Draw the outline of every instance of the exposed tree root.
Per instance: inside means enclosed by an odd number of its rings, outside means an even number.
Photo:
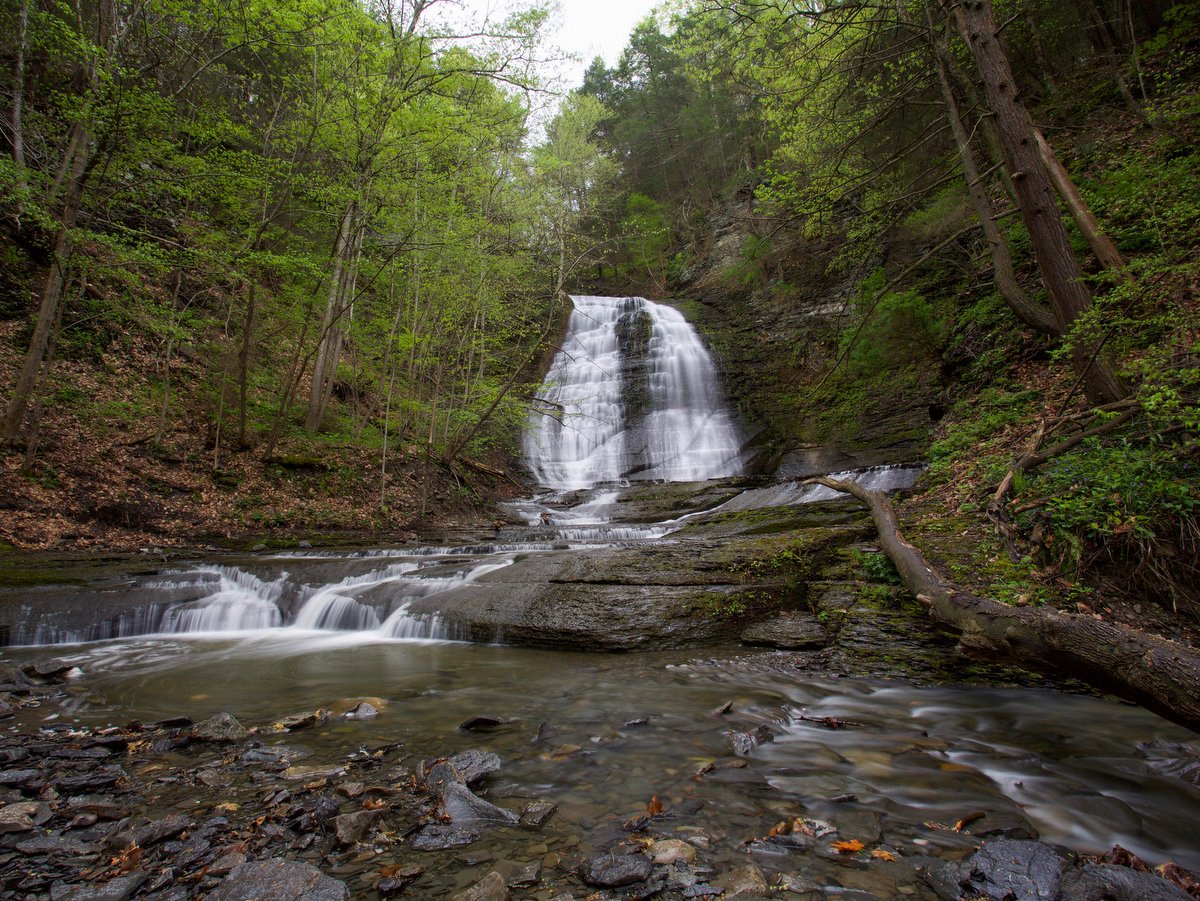
[[[1065,614],[1053,610],[1013,607],[957,589],[934,571],[921,552],[903,538],[892,502],[882,493],[871,491],[855,483],[820,477],[808,481],[850,494],[868,506],[879,535],[881,547],[894,564],[909,591],[940,622],[960,632],[960,647],[972,653],[1005,657],[1039,670],[1065,673],[1145,707],[1192,730],[1200,732],[1200,654],[1193,648],[1082,614]]]

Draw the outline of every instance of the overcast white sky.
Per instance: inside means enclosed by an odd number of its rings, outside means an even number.
[[[562,70],[567,88],[579,86],[585,68],[596,55],[602,55],[610,66],[616,62],[634,26],[662,0],[556,0],[557,11],[551,20],[559,26],[553,39],[560,48],[579,57],[577,62],[564,64]],[[530,5],[519,0],[457,0],[462,8],[460,15],[469,16],[476,24],[486,15],[495,20],[503,19],[508,11]]]

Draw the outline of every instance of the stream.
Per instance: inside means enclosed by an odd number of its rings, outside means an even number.
[[[442,598],[497,589],[503,576],[544,556],[622,550],[634,555],[688,543],[687,526],[716,516],[826,502],[834,493],[793,480],[738,481],[749,459],[739,427],[722,400],[714,364],[698,337],[673,309],[639,299],[577,298],[567,338],[540,397],[559,416],[534,415],[525,448],[542,493],[507,506],[510,524],[493,535],[435,545],[232,555],[108,578],[103,584],[29,591],[10,598],[6,660],[19,664],[54,655],[77,667],[61,706],[20,710],[19,723],[50,728],[69,723],[95,727],[232,713],[244,724],[264,726],[286,715],[325,707],[334,714],[324,725],[276,740],[302,749],[307,763],[336,762],[355,749],[399,743],[412,762],[477,747],[499,754],[503,769],[488,783],[487,798],[515,809],[532,797],[552,799],[559,809],[540,831],[492,829],[468,849],[444,855],[415,896],[444,897],[479,880],[496,860],[543,861],[604,850],[655,797],[666,807],[658,831],[689,841],[718,873],[754,862],[769,875],[792,873],[829,898],[935,897],[915,868],[933,856],[959,856],[988,835],[1035,836],[1080,852],[1103,852],[1118,843],[1155,864],[1168,860],[1200,870],[1200,742],[1190,733],[1132,705],[1048,689],[926,684],[798,671],[789,652],[749,648],[733,641],[608,655],[512,646],[500,629],[485,642],[442,613]],[[798,816],[829,823],[839,838],[885,850],[898,860],[849,858],[818,842],[803,855],[763,841],[775,824]],[[666,482],[708,483],[694,503],[664,516],[630,515],[631,499]],[[922,469],[914,464],[838,473],[885,490],[909,487]],[[364,698],[380,711],[377,717],[355,721],[340,716]],[[459,727],[481,715],[497,721],[484,732]]]

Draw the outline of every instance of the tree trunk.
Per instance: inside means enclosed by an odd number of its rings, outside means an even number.
[[[1090,308],[1092,300],[1055,201],[1052,187],[1039,155],[1031,119],[1017,95],[1016,83],[994,20],[990,0],[961,0],[957,6],[959,27],[976,63],[997,128],[1006,165],[1017,190],[1022,214],[1058,324],[1064,333],[1069,332],[1075,320]],[[1117,401],[1129,392],[1116,373],[1115,368],[1096,341],[1079,341],[1073,348],[1073,364],[1089,400],[1096,405]]]
[[[15,165],[18,190],[23,193],[27,188],[22,118],[23,112],[25,73],[25,56],[28,26],[28,0],[21,0],[18,12],[17,39],[16,57],[14,67],[13,93],[10,110],[10,124],[12,157]],[[18,202],[17,215],[20,216],[22,200]]]
[[[1102,233],[1097,220],[1069,174],[1040,130],[1035,128],[1034,135],[1043,164],[1057,192],[1100,263],[1106,269],[1121,272],[1126,279],[1132,280],[1132,276],[1125,270],[1126,260],[1110,239]]]
[[[993,264],[995,285],[1008,306],[1021,321],[1042,333],[1053,335],[1061,334],[1060,327],[1051,310],[1035,300],[1022,288],[1017,280],[1008,244],[998,226],[993,205],[977,166],[967,131],[963,125],[957,100],[953,92],[945,59],[947,48],[934,37],[935,32],[932,15],[927,8],[929,19],[931,48],[951,130],[962,162],[964,177],[987,243]]]
[[[820,477],[811,481],[852,495],[869,507],[883,551],[889,556],[908,589],[935,619],[960,632],[960,648],[979,654],[1002,656],[1045,672],[1066,673],[1139,704],[1194,731],[1200,731],[1200,654],[1193,648],[1084,615],[1029,608],[1013,607],[959,590],[934,571],[921,552],[903,538],[893,506],[886,496],[854,483]]]
[[[72,231],[76,223],[82,202],[84,183],[89,161],[86,139],[71,142],[70,180],[59,221],[59,227],[51,260],[43,285],[37,320],[23,364],[7,406],[0,432],[0,445],[11,446],[16,444],[30,400],[35,389],[45,353],[60,312],[63,290],[74,247]]]
[[[344,317],[352,300],[356,260],[360,237],[357,202],[351,202],[340,223],[335,246],[334,263],[328,300],[319,341],[319,347],[312,378],[306,429],[314,434],[319,429],[332,393],[333,383],[345,334]]]
[[[242,326],[242,337],[238,361],[239,367],[239,376],[238,447],[243,449],[247,447],[247,418],[249,367],[256,302],[256,281],[252,278],[248,287],[246,308]]]

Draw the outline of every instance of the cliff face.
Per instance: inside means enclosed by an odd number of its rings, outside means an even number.
[[[909,461],[920,457],[927,446],[942,389],[938,365],[888,364],[867,368],[849,366],[840,337],[852,317],[861,272],[837,272],[834,265],[836,248],[782,228],[765,237],[757,233],[748,200],[710,210],[702,239],[687,250],[691,259],[674,286],[676,304],[706,336],[721,360],[730,397],[761,448],[760,467],[793,477],[843,468]],[[883,247],[877,266],[905,249],[900,247]]]

